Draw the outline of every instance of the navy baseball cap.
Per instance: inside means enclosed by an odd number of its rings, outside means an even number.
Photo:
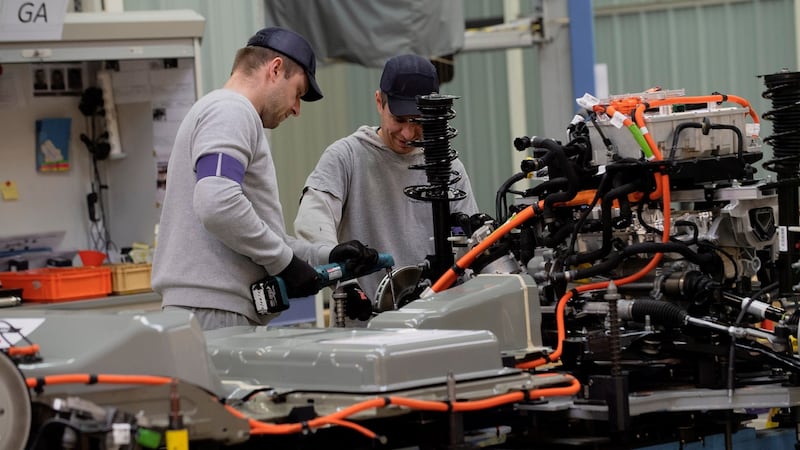
[[[309,88],[306,94],[300,99],[310,102],[320,100],[323,95],[315,79],[316,59],[313,49],[306,39],[293,31],[287,29],[275,27],[269,27],[260,30],[248,40],[247,46],[255,46],[267,48],[280,52],[293,60],[303,68],[307,76],[309,84]]]
[[[427,59],[417,55],[407,54],[392,57],[386,61],[380,81],[380,90],[387,94],[389,109],[394,116],[420,115],[416,102],[416,96],[438,93],[439,84],[436,70],[432,63]]]

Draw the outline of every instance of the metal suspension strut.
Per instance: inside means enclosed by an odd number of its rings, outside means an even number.
[[[431,264],[432,277],[438,277],[454,264],[454,255],[448,239],[450,235],[450,211],[449,202],[465,198],[467,193],[451,186],[461,179],[460,173],[451,169],[451,162],[458,158],[458,153],[450,147],[449,141],[457,135],[457,131],[448,125],[448,121],[456,116],[452,108],[453,100],[460,97],[440,94],[431,94],[417,97],[417,106],[421,114],[419,118],[412,120],[422,125],[422,139],[411,143],[414,147],[423,147],[425,164],[409,166],[410,170],[425,170],[428,184],[409,186],[404,189],[405,195],[418,200],[431,202],[433,215],[435,254]]]
[[[774,158],[764,163],[764,168],[777,173],[777,186],[779,213],[778,224],[784,231],[791,226],[800,226],[798,188],[800,180],[800,118],[800,73],[784,71],[763,77],[767,90],[762,93],[762,97],[771,100],[773,109],[764,113],[761,117],[773,122],[773,134],[765,138],[764,142],[770,144],[774,151]],[[797,247],[799,241],[797,233],[785,232],[778,238],[786,241],[779,244],[780,249],[777,272],[781,296],[796,297],[793,287],[798,283],[798,275],[790,266],[800,258],[800,251]]]

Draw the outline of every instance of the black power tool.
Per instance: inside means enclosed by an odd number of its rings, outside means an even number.
[[[274,314],[288,309],[290,305],[284,281],[279,276],[270,276],[251,284],[251,294],[258,314]],[[394,258],[389,254],[379,252],[377,264],[359,273],[349,273],[342,263],[332,263],[313,267],[317,273],[319,289],[332,285],[338,282],[345,281],[389,268],[394,267]]]

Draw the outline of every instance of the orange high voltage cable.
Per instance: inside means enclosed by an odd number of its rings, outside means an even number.
[[[608,106],[617,110],[623,114],[630,115],[636,107],[641,101],[641,99],[637,97],[625,97],[627,98],[615,99],[610,101]]]
[[[616,110],[614,106],[610,105],[595,105],[593,109],[596,113],[604,113],[613,119],[611,121],[621,121],[621,125],[626,127],[631,133],[634,139],[639,145],[642,152],[648,160],[662,160],[661,154],[658,149],[654,149],[650,142],[646,138],[645,133],[646,129],[643,129],[641,124],[634,123],[628,115]],[[654,191],[649,194],[650,200],[657,200],[661,197],[663,187],[661,184],[661,179],[659,175],[655,173],[654,178],[656,186]],[[631,194],[633,200],[637,201],[641,199]]]
[[[730,102],[738,104],[743,107],[748,109],[748,114],[752,119],[754,124],[759,124],[760,120],[758,115],[750,103],[745,99],[739,96],[722,94],[714,94],[705,96],[675,97],[648,100],[638,99],[638,103],[632,111],[635,111],[636,118],[636,122],[644,134],[646,134],[645,123],[643,115],[645,109],[663,106],[681,104],[690,104],[713,103]],[[651,147],[655,152],[658,148],[652,142]],[[756,135],[751,137],[757,137]]]
[[[19,356],[23,356],[34,355],[39,352],[40,348],[38,344],[32,344],[27,346],[12,346],[7,348],[7,354],[12,357]]]
[[[710,94],[712,95],[680,97],[678,96],[659,99],[657,98],[647,100],[640,97],[629,97],[611,100],[609,105],[614,107],[621,112],[625,114],[631,115],[636,108],[641,104],[647,104],[649,108],[657,107],[666,105],[683,104],[716,103],[727,102],[736,103],[741,106],[749,109],[749,114],[755,123],[759,123],[759,119],[758,115],[753,109],[749,101],[739,96],[722,94]]]
[[[331,414],[312,419],[303,423],[275,424],[260,422],[253,419],[249,419],[240,412],[229,406],[226,406],[231,413],[240,418],[248,419],[251,426],[252,434],[292,434],[300,432],[306,429],[312,429],[331,424],[335,424],[356,413],[367,410],[392,406],[398,406],[413,410],[439,412],[467,412],[483,410],[530,399],[559,396],[569,396],[578,393],[581,387],[580,382],[570,375],[561,374],[570,380],[567,386],[541,388],[507,393],[484,399],[452,402],[416,399],[392,396],[367,400]],[[364,428],[364,434],[371,438],[376,438],[376,434]],[[349,427],[361,431],[356,424],[347,421]],[[549,376],[545,374],[539,376]]]
[[[652,136],[646,126],[644,116],[644,112],[646,108],[645,104],[641,104],[636,108],[634,117],[643,135],[654,154],[657,155],[657,160],[663,160],[663,156],[658,148],[658,147]]]
[[[562,296],[557,305],[555,313],[556,317],[557,333],[557,347],[553,352],[544,357],[534,360],[517,364],[516,367],[523,369],[531,369],[558,360],[563,352],[563,342],[566,336],[564,313],[568,302],[573,296],[575,292],[580,293],[592,290],[605,289],[608,287],[609,281],[603,281],[580,286],[569,291]],[[670,195],[668,175],[662,173],[662,186],[665,186],[662,197],[664,214],[664,228],[662,232],[662,242],[669,242],[670,234],[670,229],[671,213],[669,204],[671,200]],[[663,253],[657,253],[645,267],[633,274],[614,281],[615,285],[621,286],[638,280],[657,267],[663,257]]]
[[[541,209],[545,205],[543,200],[535,204],[527,207],[513,216],[501,226],[488,235],[487,237],[455,262],[454,267],[449,269],[431,286],[430,290],[434,293],[440,292],[450,287],[456,280],[459,274],[471,265],[480,255],[501,238],[534,216],[536,211]],[[566,202],[555,205],[573,206],[590,204],[597,192],[593,190],[578,192],[574,198]]]
[[[501,226],[488,235],[486,238],[455,262],[454,266],[460,272],[469,267],[477,257],[503,236],[531,218],[535,215],[535,210],[541,209],[544,204],[543,200],[537,203],[539,204],[529,206],[524,209],[513,216]],[[434,293],[442,291],[450,287],[456,280],[459,274],[454,268],[450,268],[430,287]]]
[[[73,384],[127,384],[150,385],[156,385],[167,384],[171,382],[172,378],[168,377],[144,375],[111,375],[101,374],[97,375],[87,374],[63,374],[59,375],[51,375],[38,378],[34,377],[26,379],[26,383],[29,388],[38,389],[46,385]]]
[[[250,435],[275,434],[292,434],[323,426],[334,425],[350,428],[372,439],[383,440],[377,434],[362,426],[345,419],[365,410],[382,408],[392,405],[417,410],[440,412],[465,412],[482,410],[534,398],[575,395],[580,389],[580,382],[570,375],[565,375],[569,380],[568,386],[546,387],[503,394],[484,399],[458,402],[432,401],[393,396],[366,400],[342,409],[334,413],[298,423],[275,424],[262,422],[251,418],[229,405],[223,405],[226,410],[236,417],[247,421],[251,429]],[[171,383],[175,379],[168,377],[143,375],[77,374],[64,374],[27,378],[26,383],[29,388],[40,388],[45,385],[72,384],[120,384],[161,385]],[[545,377],[553,375],[544,374],[536,377]]]
[[[639,128],[631,119],[628,115],[620,112],[610,105],[606,106],[600,105],[596,105],[593,109],[595,112],[604,113],[611,118],[612,123],[616,121],[619,125],[624,126],[629,130],[640,147],[641,151],[644,153],[648,160],[655,157],[648,144],[644,139]]]

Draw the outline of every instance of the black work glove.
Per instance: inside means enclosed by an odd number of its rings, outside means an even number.
[[[320,283],[317,273],[312,266],[307,263],[296,256],[293,256],[291,261],[287,267],[277,275],[284,281],[289,298],[295,298],[304,297],[316,294],[320,289]]]
[[[372,303],[362,289],[357,284],[353,283],[343,287],[344,291],[347,295],[345,309],[347,317],[353,320],[365,321],[371,318],[372,312]]]
[[[364,273],[369,271],[369,269],[377,265],[378,259],[378,252],[371,248],[369,248],[357,240],[351,240],[337,245],[332,249],[329,255],[329,263],[340,263],[344,265],[346,271],[354,276],[359,276]]]

